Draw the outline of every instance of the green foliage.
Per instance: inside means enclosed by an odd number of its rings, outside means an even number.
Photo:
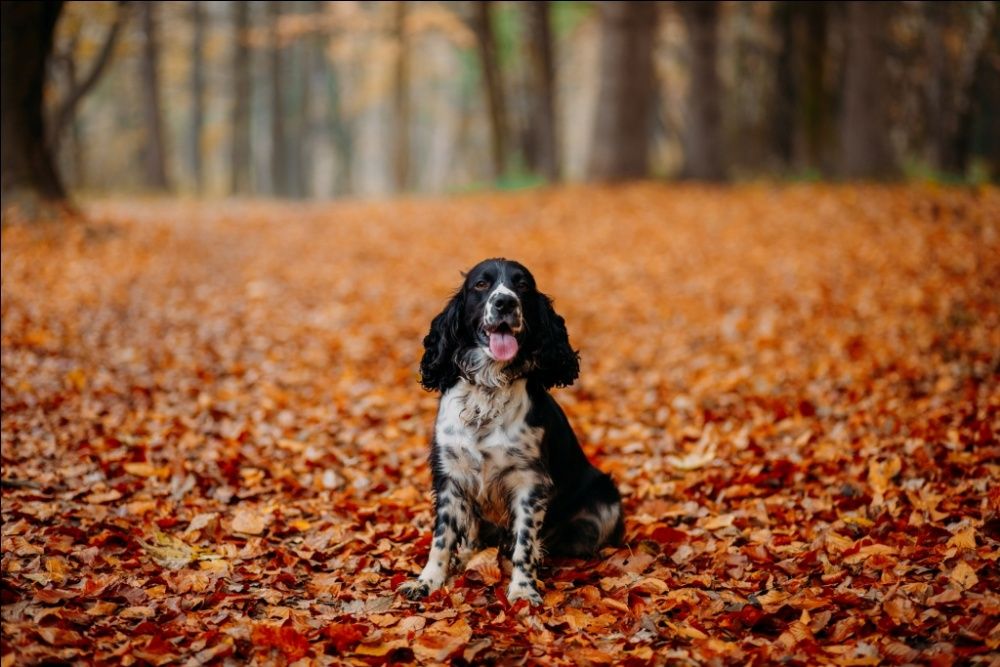
[[[564,2],[552,2],[550,16],[553,33],[556,39],[564,38],[571,33],[594,12],[593,2],[581,1],[566,1]]]

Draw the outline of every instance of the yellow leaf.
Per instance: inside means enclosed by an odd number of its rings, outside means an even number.
[[[310,522],[306,520],[302,519],[296,519],[288,523],[288,526],[300,532],[304,532],[308,530],[311,526]]]
[[[968,526],[956,533],[948,540],[947,545],[961,549],[976,549],[976,532],[974,526]]]
[[[973,568],[966,561],[961,561],[955,566],[950,575],[951,581],[963,589],[967,590],[975,586],[979,580]]]
[[[129,462],[122,465],[123,469],[130,474],[141,477],[154,477],[166,478],[170,476],[170,471],[168,467],[157,467],[147,462]]]
[[[87,382],[87,378],[84,372],[80,369],[74,369],[66,374],[66,379],[69,384],[78,391],[82,391],[86,386]]]
[[[702,527],[707,530],[716,530],[732,526],[736,516],[730,513],[716,516],[711,518],[704,523]]]

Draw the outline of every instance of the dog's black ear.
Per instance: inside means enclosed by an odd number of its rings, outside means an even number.
[[[534,334],[537,338],[537,346],[534,352],[531,376],[538,381],[547,389],[556,386],[571,386],[579,375],[579,354],[571,348],[564,320],[553,308],[551,299],[543,294],[539,294],[535,324],[536,329]]]
[[[459,371],[455,358],[459,345],[459,338],[463,317],[463,305],[464,301],[463,290],[459,289],[442,312],[433,319],[429,332],[423,340],[424,352],[420,365],[421,383],[424,388],[430,391],[436,390],[444,392],[458,381]]]

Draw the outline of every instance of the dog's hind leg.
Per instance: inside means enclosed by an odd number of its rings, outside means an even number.
[[[550,527],[545,537],[546,550],[550,555],[588,558],[594,556],[603,547],[610,544],[620,544],[624,534],[623,516],[620,495],[611,478],[607,474],[602,474],[592,482],[591,487],[584,495],[589,501],[581,507],[562,525]]]

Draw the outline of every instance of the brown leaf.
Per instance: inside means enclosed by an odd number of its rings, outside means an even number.
[[[413,648],[415,654],[425,660],[443,661],[464,648],[472,636],[472,629],[464,619],[460,619],[449,625],[446,621],[438,621],[426,628],[423,634],[414,641]]]
[[[262,534],[270,523],[273,517],[258,508],[244,507],[240,507],[234,512],[231,525],[234,532],[252,535],[258,535]]]
[[[466,575],[473,575],[473,579],[477,579],[484,584],[490,586],[497,584],[501,580],[502,574],[498,562],[498,550],[495,546],[480,551],[471,556],[467,562],[465,568]]]

